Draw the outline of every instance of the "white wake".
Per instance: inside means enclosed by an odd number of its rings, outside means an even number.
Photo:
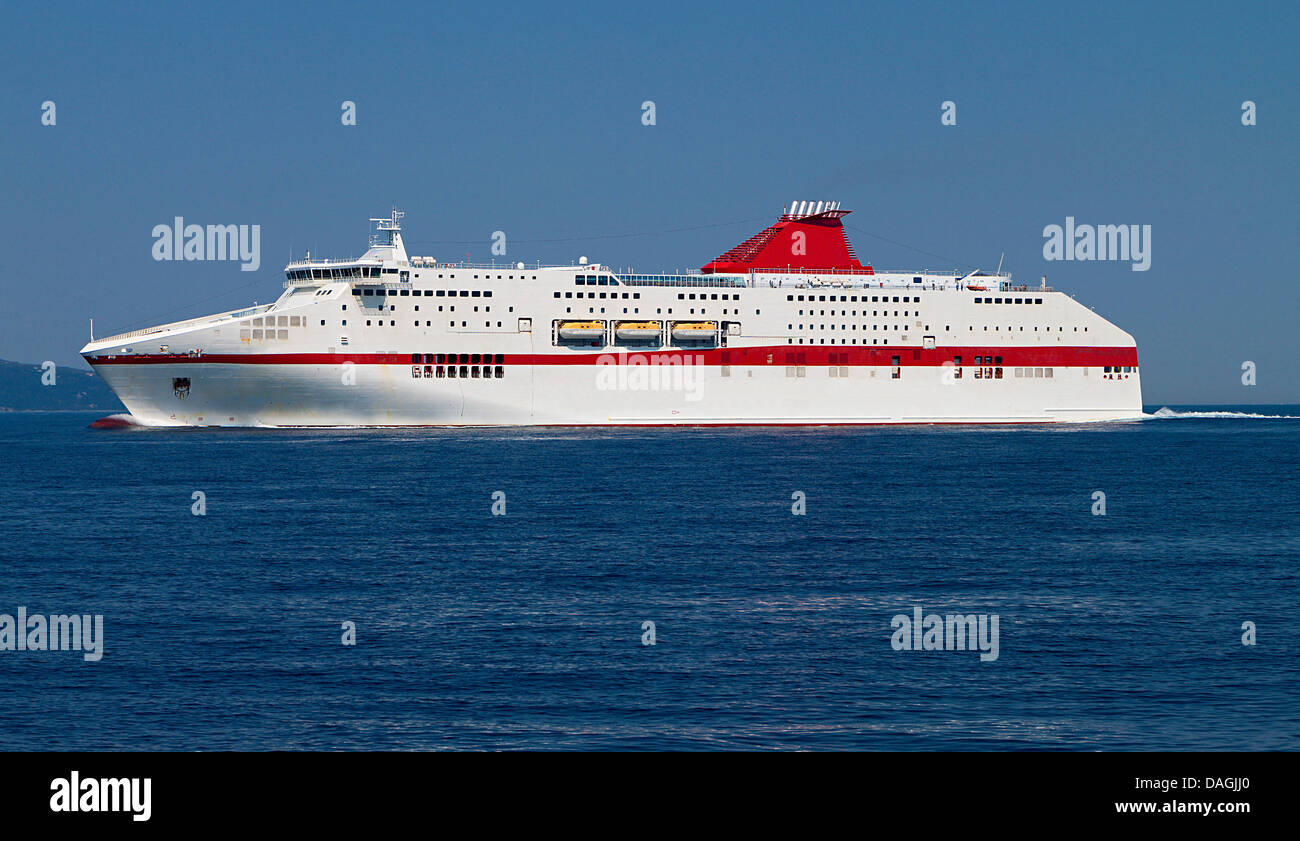
[[[1276,415],[1230,411],[1175,411],[1165,406],[1153,413],[1145,417],[1162,419],[1173,418],[1209,418],[1232,419],[1300,419],[1300,416],[1292,415]]]

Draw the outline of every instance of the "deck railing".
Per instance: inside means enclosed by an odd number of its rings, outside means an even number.
[[[274,304],[269,304],[208,316],[200,317],[148,327],[94,339],[95,342],[108,342],[117,343],[123,340],[143,336],[159,334],[187,326],[242,319],[263,313],[272,308]]]

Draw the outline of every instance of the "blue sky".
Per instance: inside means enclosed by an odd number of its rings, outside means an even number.
[[[93,316],[99,334],[273,300],[289,255],[351,256],[364,250],[368,218],[401,206],[411,253],[489,259],[492,231],[506,232],[509,259],[567,263],[580,256],[641,270],[696,268],[771,221],[792,198],[842,200],[859,257],[884,268],[996,267],[1000,255],[1019,281],[1049,280],[1137,336],[1146,402],[1300,402],[1300,372],[1294,362],[1300,302],[1296,222],[1300,10],[1296,4],[1126,3],[1047,8],[1045,4],[780,4],[720,1],[707,4],[206,4],[33,4],[5,7],[0,242],[11,259],[0,317],[0,358],[75,363]],[[155,262],[151,230],[179,215],[196,224],[260,224],[262,268],[250,274],[233,262]],[[1045,262],[1043,228],[1069,216],[1082,223],[1152,225],[1151,270],[1133,273],[1126,262]],[[356,102],[357,126],[340,123],[342,101]],[[940,105],[955,102],[957,126],[940,125]],[[1257,126],[1241,125],[1244,100],[1256,102]],[[1240,384],[1245,360],[1256,363],[1258,386]],[[41,103],[55,101],[57,124],[41,125]],[[643,126],[641,103],[655,102],[656,125]]]

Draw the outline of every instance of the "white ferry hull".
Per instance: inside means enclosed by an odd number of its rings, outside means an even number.
[[[409,365],[356,365],[349,385],[340,366],[252,364],[188,363],[100,366],[100,372],[139,422],[149,426],[499,426],[524,425],[788,425],[1089,422],[1142,418],[1138,375],[1124,382],[1105,380],[1101,368],[1056,369],[1053,379],[955,380],[943,368],[906,368],[893,380],[890,366],[838,367],[832,378],[829,367],[805,368],[804,376],[787,377],[785,366],[753,367],[730,366],[726,377],[719,366],[662,366],[657,381],[630,366],[545,365],[509,367],[503,379],[412,379]],[[189,378],[190,391],[183,399],[175,396],[173,378]]]

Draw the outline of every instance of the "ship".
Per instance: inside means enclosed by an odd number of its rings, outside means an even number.
[[[786,206],[774,223],[692,272],[645,274],[579,258],[571,265],[451,262],[406,253],[400,211],[373,219],[369,248],[356,260],[305,258],[288,263],[280,296],[267,304],[91,339],[80,353],[128,408],[133,423],[163,427],[614,426],[985,424],[1121,421],[1142,418],[1138,353],[1132,336],[1066,293],[1046,286],[1019,284],[1003,271],[882,271],[860,261],[846,233],[840,202],[800,200]]]

